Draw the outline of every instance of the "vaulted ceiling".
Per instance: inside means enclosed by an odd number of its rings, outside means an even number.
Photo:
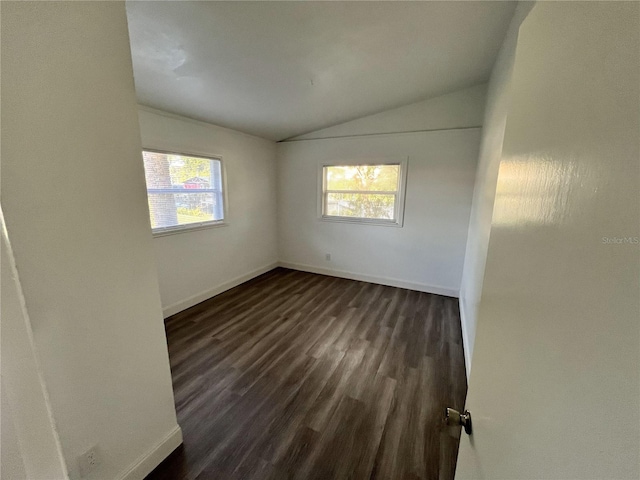
[[[471,2],[444,1],[406,2],[273,2],[267,1],[247,2],[131,1],[127,6],[136,90],[141,104],[275,140],[280,140],[487,81],[514,9],[514,3],[489,1]]]

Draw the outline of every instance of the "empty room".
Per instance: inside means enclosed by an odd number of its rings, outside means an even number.
[[[0,192],[2,237],[0,320],[1,480],[290,480],[640,479],[640,1],[1,1],[0,6]]]

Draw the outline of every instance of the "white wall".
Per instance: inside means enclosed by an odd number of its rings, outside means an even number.
[[[477,320],[477,313],[481,295],[491,224],[502,145],[506,122],[511,78],[519,27],[533,5],[533,2],[519,2],[504,41],[492,71],[487,93],[483,124],[482,140],[474,190],[469,229],[460,294],[460,305],[465,353],[465,363],[469,379]]]
[[[2,2],[2,204],[36,344],[63,452],[71,478],[79,478],[77,456],[97,444],[103,461],[89,479],[141,478],[182,440],[176,420],[166,344],[149,221],[125,9],[123,2]]]
[[[546,2],[538,1],[520,27],[514,66],[478,323],[473,366],[466,403],[473,416],[473,436],[461,435],[456,479],[640,479],[640,154],[640,2]]]
[[[2,373],[1,396],[0,449],[2,459],[0,466],[0,476],[1,480],[52,478],[66,478],[67,474],[66,466],[62,453],[59,438],[55,429],[50,403],[43,379],[42,372],[33,341],[33,334],[15,264],[2,213],[0,211],[0,223],[2,227],[0,248],[1,252],[0,267],[1,272],[0,305],[1,369]]]
[[[371,115],[296,137],[294,139],[303,139],[336,137],[352,135],[375,134],[450,128],[477,127],[482,126],[483,114],[486,96],[487,84],[481,84],[472,87]]]
[[[457,296],[459,291],[480,137],[480,128],[462,129],[293,141],[278,143],[278,204],[279,258],[284,265],[303,270],[332,274],[448,295]],[[317,217],[318,190],[317,185],[319,162],[378,158],[382,157],[409,157],[404,224],[402,228],[321,221]],[[371,122],[384,132],[400,125],[409,130],[419,130],[424,123],[417,119],[430,117],[428,100],[415,108],[423,111],[423,115],[414,115],[415,122],[406,122],[403,110],[385,116],[386,122]],[[473,116],[466,110],[457,120],[450,116],[443,120],[442,125],[463,124],[471,118],[475,123],[482,115],[482,102],[475,101]],[[452,111],[456,111],[462,98],[467,98],[469,90],[459,95],[449,95]],[[363,135],[363,130],[359,126],[353,130],[341,128],[341,135]],[[433,100],[435,112],[447,111],[441,97]],[[473,99],[483,89],[471,89]],[[437,126],[434,113],[429,125]],[[331,261],[325,261],[325,253],[331,253]],[[370,120],[361,118],[363,124]]]
[[[5,480],[27,480],[27,476],[24,461],[16,431],[13,418],[14,416],[4,387],[0,387],[0,395],[1,399],[0,404],[0,479]]]
[[[141,107],[138,113],[143,147],[171,151],[218,156],[222,158],[226,177],[228,208],[227,225],[223,226],[158,237],[153,239],[164,315],[169,316],[273,268],[277,262],[275,143],[228,129]]]

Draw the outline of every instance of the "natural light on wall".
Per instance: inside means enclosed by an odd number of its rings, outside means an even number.
[[[559,162],[543,154],[525,156],[514,156],[503,159],[500,165],[492,224],[496,226],[513,227],[531,225],[554,225],[565,215],[571,193],[572,177],[576,176],[578,167],[575,161]],[[582,175],[582,188],[589,188],[587,175]]]
[[[392,224],[398,225],[401,221],[403,185],[402,178],[402,163],[393,164],[357,165],[324,165],[322,171],[322,210],[321,215],[323,219],[350,221],[356,221],[365,223]]]
[[[222,185],[222,167],[219,159],[197,157],[164,152],[144,151],[143,156],[151,223],[154,234],[158,234],[218,224],[224,222],[224,203]]]

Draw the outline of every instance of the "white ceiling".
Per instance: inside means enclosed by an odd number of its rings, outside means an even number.
[[[409,103],[474,85],[487,80],[515,7],[513,2],[260,2],[226,2],[128,1],[127,6],[136,86],[139,103],[274,140],[280,140]]]

